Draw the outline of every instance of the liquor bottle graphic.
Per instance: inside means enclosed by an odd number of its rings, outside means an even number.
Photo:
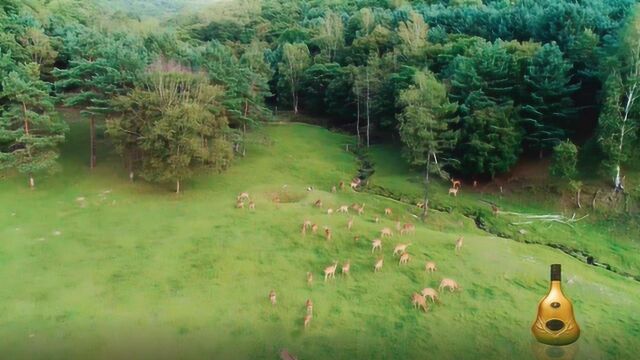
[[[563,294],[561,287],[561,264],[551,264],[551,282],[549,290],[545,297],[541,299],[538,305],[537,317],[532,326],[532,332],[534,336],[539,342],[550,345],[556,345],[560,346],[574,343],[579,337],[580,333],[580,329],[575,319],[571,301]]]

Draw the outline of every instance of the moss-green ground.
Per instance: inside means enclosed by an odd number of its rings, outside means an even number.
[[[178,358],[275,359],[283,347],[302,359],[482,359],[533,358],[530,330],[539,298],[546,293],[549,263],[563,264],[564,289],[573,302],[582,333],[579,343],[579,359],[635,359],[640,345],[640,283],[602,269],[591,267],[554,249],[494,237],[475,228],[473,222],[460,214],[432,213],[426,225],[413,220],[411,207],[373,195],[348,191],[332,194],[327,190],[340,180],[348,181],[356,172],[357,162],[343,147],[353,139],[308,125],[271,125],[253,133],[248,155],[223,175],[203,175],[185,184],[186,192],[178,198],[164,187],[129,182],[117,158],[101,156],[98,168],[91,173],[86,167],[86,125],[74,122],[62,156],[63,171],[55,176],[37,179],[38,189],[30,192],[23,177],[13,176],[0,182],[0,358],[91,359],[135,358],[168,359]],[[374,274],[373,263],[380,254],[371,255],[370,242],[384,225],[396,229],[393,219],[372,222],[387,207],[393,208],[395,217],[418,224],[416,234],[383,241],[384,269]],[[427,315],[411,308],[410,294],[427,286],[436,287],[443,277],[453,277],[463,288],[462,292],[442,294],[442,303],[431,307]],[[328,215],[310,204],[320,197],[330,207],[357,202],[366,204],[365,214],[356,218],[352,232],[346,230],[347,215]],[[395,175],[380,170],[371,181],[401,189],[417,186],[396,159]],[[322,282],[322,270],[334,261],[352,260],[351,276]],[[334,239],[328,242],[318,235],[301,236],[299,228],[304,218],[333,229]],[[411,241],[409,265],[399,267],[391,252],[394,244]],[[256,201],[256,211],[234,209],[236,194],[247,190]],[[306,298],[314,300],[314,317],[309,329],[302,329]],[[637,264],[637,253],[624,249],[617,251],[622,263]],[[586,230],[581,241],[588,245],[607,236]],[[423,271],[426,259],[436,261],[439,270],[431,276]],[[461,255],[454,255],[454,240],[462,234],[466,238]],[[278,293],[278,304],[273,308],[266,297],[272,288]],[[270,200],[274,193],[288,200],[277,208]],[[312,271],[316,279],[311,287],[306,284],[306,271]],[[361,235],[360,242],[354,242],[353,235]],[[83,207],[77,197],[85,197]]]

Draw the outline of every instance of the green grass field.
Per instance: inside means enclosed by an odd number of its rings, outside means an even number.
[[[533,359],[530,330],[538,300],[547,291],[549,263],[562,263],[565,293],[573,300],[581,330],[578,359],[635,359],[640,348],[640,283],[588,265],[549,247],[494,237],[477,229],[471,220],[455,210],[452,214],[433,212],[427,224],[418,224],[416,234],[383,241],[384,269],[374,274],[373,264],[380,254],[371,254],[370,242],[384,225],[396,229],[391,218],[374,224],[373,218],[389,206],[400,220],[416,222],[412,207],[371,194],[346,191],[333,194],[327,191],[340,180],[348,181],[357,171],[357,160],[343,148],[354,139],[309,125],[270,125],[253,133],[248,155],[223,174],[203,174],[185,184],[185,194],[176,197],[168,187],[129,182],[117,157],[100,153],[98,168],[92,172],[86,168],[87,134],[85,123],[71,123],[71,132],[62,156],[62,173],[37,180],[37,190],[29,190],[25,178],[13,175],[0,183],[0,358],[14,359],[129,358],[170,359],[178,358],[277,359],[279,350],[285,348],[302,359]],[[395,189],[416,189],[415,177],[398,161],[379,157],[375,159],[380,170],[371,180]],[[438,285],[443,276],[455,279],[463,288],[461,292],[441,294],[442,303],[431,306],[427,315],[411,308],[410,293]],[[348,215],[329,215],[311,204],[321,198],[327,208],[357,202],[366,204],[365,215],[357,216],[351,233],[346,228]],[[351,276],[322,282],[322,270],[334,261],[352,261]],[[318,235],[301,236],[299,229],[304,219],[333,228],[334,238],[328,242]],[[395,243],[411,241],[409,265],[399,266],[391,253]],[[247,190],[256,201],[256,211],[234,208],[236,194]],[[302,327],[306,298],[314,300],[314,318],[308,330]],[[615,253],[632,268],[637,266],[637,253],[623,247]],[[590,230],[579,241],[588,244],[608,237]],[[431,276],[423,271],[426,259],[436,261],[439,270]],[[454,255],[454,240],[463,234],[466,242],[460,255]],[[277,291],[278,305],[272,307],[267,298],[270,289]],[[284,200],[278,209],[270,200],[277,193]],[[308,270],[316,276],[312,287],[305,282]],[[466,201],[464,192],[456,201]]]

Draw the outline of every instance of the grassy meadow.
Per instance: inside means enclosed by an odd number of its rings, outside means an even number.
[[[572,300],[582,332],[577,359],[633,359],[640,348],[640,283],[583,263],[553,248],[495,237],[480,230],[460,212],[432,212],[426,224],[416,223],[413,207],[361,191],[329,192],[332,185],[351,179],[359,166],[354,156],[343,149],[355,140],[319,127],[299,124],[267,125],[253,133],[247,155],[222,174],[203,174],[185,183],[185,193],[177,197],[170,188],[129,181],[118,158],[99,149],[98,168],[92,171],[85,167],[88,149],[87,124],[75,121],[63,150],[61,173],[36,179],[37,189],[31,192],[23,176],[9,176],[0,183],[0,358],[15,359],[213,358],[218,359],[275,359],[284,347],[301,359],[534,359],[529,328],[535,317],[537,301],[547,292],[549,263],[562,263],[565,294]],[[528,235],[544,237],[555,231],[594,249],[619,246],[602,257],[626,269],[639,270],[636,245],[620,244],[586,223],[573,230],[528,227]],[[415,176],[398,159],[375,149],[371,152],[378,171],[371,180],[375,184],[405,192],[419,191]],[[431,305],[427,315],[412,308],[409,296],[425,287],[436,287],[443,277],[453,278],[462,286],[462,292],[441,294],[441,304]],[[418,224],[416,234],[384,240],[382,253],[372,254],[370,242],[384,225],[395,229],[395,219]],[[311,204],[321,198],[327,208],[357,202],[366,204],[364,215],[355,217],[352,231],[345,228],[350,215],[329,214]],[[322,270],[334,261],[352,261],[351,276],[322,281]],[[300,226],[305,219],[334,230],[330,242],[319,235],[300,235]],[[394,244],[409,241],[410,264],[401,266],[391,254]],[[256,203],[255,211],[235,208],[235,195],[247,190]],[[307,297],[314,301],[314,318],[306,331],[302,325]],[[477,195],[462,193],[454,201],[477,205]],[[426,260],[436,261],[439,270],[430,276],[423,269]],[[454,254],[454,241],[463,234],[466,242],[460,255]],[[385,262],[381,272],[373,273],[373,262],[382,255]],[[277,291],[278,303],[272,307],[267,298],[270,289]],[[393,218],[381,216],[385,207],[393,208]],[[308,271],[316,277],[310,287],[305,280]],[[278,194],[283,202],[277,207],[270,199]],[[382,219],[379,225],[372,220],[378,214]]]

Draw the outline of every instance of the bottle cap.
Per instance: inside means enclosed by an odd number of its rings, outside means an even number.
[[[551,267],[551,273],[550,271],[551,277],[551,281],[561,281],[561,265],[559,264],[552,264]]]

